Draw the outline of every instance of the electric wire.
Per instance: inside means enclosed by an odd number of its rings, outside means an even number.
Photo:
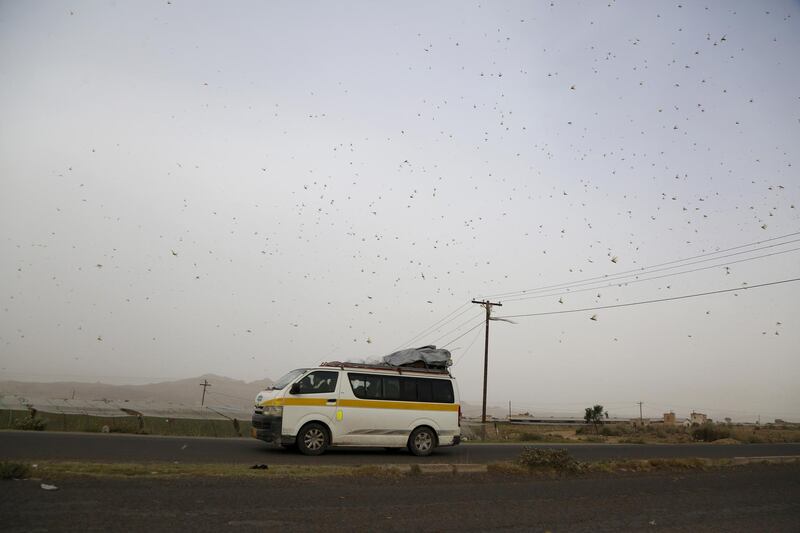
[[[500,316],[496,318],[516,318],[540,316],[563,314],[607,309],[624,307],[679,300],[704,296],[733,292],[800,281],[800,278],[788,279],[753,285],[718,290],[656,299],[609,305],[565,310],[524,314],[508,315]]]
[[[449,313],[419,333],[403,343],[394,350],[398,350],[408,346],[413,342],[422,337],[439,329],[449,322],[451,322],[468,311],[471,308],[469,307],[451,318],[449,318],[464,307],[469,305],[469,302],[465,302]]]
[[[612,283],[601,286],[595,286],[572,291],[567,291],[571,294],[607,287],[618,285],[628,285],[634,283],[653,280],[662,278],[705,270],[712,268],[716,268],[743,262],[800,250],[800,247],[792,249],[780,251],[735,261],[707,266],[680,272],[676,272],[653,277],[637,279],[620,283]],[[549,297],[565,293],[563,292],[557,292],[553,293],[540,295],[533,295],[505,300],[509,302],[538,298]],[[432,344],[436,344],[440,340],[459,330],[466,324],[471,322],[475,317],[460,324],[460,325],[444,334],[434,341]],[[469,307],[443,323],[437,328],[439,329],[467,312]],[[446,346],[459,339],[471,331],[477,326],[468,329],[468,331],[449,342]],[[550,312],[550,314],[554,314],[568,312],[577,312],[580,310],[564,310],[566,311]],[[582,310],[590,310],[611,308],[603,306],[595,308],[587,308]],[[519,315],[504,315],[496,318],[512,318]],[[739,255],[742,253],[749,253],[758,250],[750,250],[746,252],[739,252],[731,255]],[[617,304],[615,306],[636,305],[635,302],[630,304]],[[779,244],[780,245],[786,244],[793,242],[800,241],[798,238],[797,240]],[[771,245],[764,248],[774,247],[779,245]],[[722,259],[725,257],[719,257],[712,260]],[[709,261],[703,260],[693,264]],[[456,311],[465,305],[463,303]],[[654,303],[656,300],[647,302]],[[444,318],[453,314],[452,312]],[[430,326],[426,331],[432,329]],[[670,269],[661,269],[665,271]],[[437,329],[432,330],[437,332]]]
[[[717,255],[739,249],[761,245],[762,244],[800,235],[800,231],[798,231],[771,238],[740,245],[724,249],[688,257],[624,271],[613,275],[617,276],[626,274],[641,273],[656,268],[710,256]],[[521,290],[511,291],[485,295],[484,298],[496,298],[509,297],[539,291],[562,288],[581,283],[600,280],[607,280],[610,274],[604,274],[571,282],[567,282]],[[785,243],[777,244],[777,246],[796,241],[788,241]]]
[[[465,357],[476,341],[480,336],[480,330],[478,330],[478,331],[466,349],[461,354],[458,359],[454,362],[452,366],[455,366]],[[452,340],[451,343],[453,342]]]
[[[690,273],[716,268],[728,266],[749,261],[797,251],[799,251],[800,247],[790,249],[738,260],[677,272],[650,277],[618,282],[614,282],[603,285],[598,285],[575,290],[566,290],[555,292],[551,292],[544,294],[538,294],[507,299],[504,303],[514,302],[556,296],[566,294],[573,294],[605,288],[625,286],[641,282],[649,281]]]
[[[442,335],[435,340],[430,344],[434,345],[444,338],[448,337],[452,334],[462,329],[465,325],[470,323],[479,317],[483,315],[483,313],[480,313],[471,317],[446,333]]]
[[[482,326],[485,322],[486,321],[482,320],[476,324],[472,327],[457,337],[453,339],[441,347],[445,347],[449,345],[463,337],[478,327]]]
[[[798,235],[800,232],[794,232],[775,237],[724,249],[638,268],[611,275],[607,274],[590,278],[536,288],[489,295],[493,297],[508,295],[519,295],[505,301],[509,302],[553,296],[560,294],[570,294],[658,279],[726,266],[796,251],[800,248],[791,249],[693,269],[645,278],[638,278],[641,276],[735,256],[759,251],[800,241],[796,239],[757,248],[752,247]],[[443,317],[401,345],[397,349],[407,346],[418,339],[441,329],[469,311],[469,302],[465,302]],[[460,330],[467,321],[437,339],[434,344],[451,333]],[[548,294],[529,294],[548,290],[557,290]],[[743,248],[752,248],[731,254],[721,255],[734,250],[739,250]],[[583,287],[587,285],[596,285],[576,290],[571,290],[577,287]],[[599,282],[616,282],[603,285],[597,285]],[[685,262],[701,258],[708,258],[689,263]],[[462,337],[462,335],[447,344],[449,344]],[[669,265],[675,265],[667,268],[661,268]],[[631,280],[623,281],[627,278],[635,278]],[[566,312],[560,311],[553,314]],[[517,315],[506,315],[509,317]]]

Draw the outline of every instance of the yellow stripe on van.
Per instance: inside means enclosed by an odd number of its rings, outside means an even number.
[[[263,407],[268,406],[329,406],[365,408],[440,411],[458,411],[460,405],[456,404],[399,401],[377,400],[357,400],[345,399],[339,400],[334,404],[328,404],[326,399],[322,398],[278,398],[261,402],[259,405]]]
[[[460,405],[456,404],[435,403],[379,400],[353,400],[345,399],[338,402],[339,406],[344,407],[369,408],[386,409],[420,410],[437,411],[458,411]]]
[[[259,404],[261,406],[324,406],[328,405],[326,399],[322,398],[279,398],[275,399],[264,401]],[[332,402],[331,406],[334,405]]]

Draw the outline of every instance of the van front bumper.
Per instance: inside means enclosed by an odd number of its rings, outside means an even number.
[[[281,444],[282,416],[266,415],[258,413],[254,413],[251,420],[251,437],[270,443],[277,444]]]

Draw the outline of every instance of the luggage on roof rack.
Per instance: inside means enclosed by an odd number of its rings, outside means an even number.
[[[365,363],[343,362],[338,361],[322,363],[321,366],[347,367],[380,370],[415,371],[450,374],[447,369],[452,363],[450,351],[443,349],[438,349],[432,345],[416,348],[400,350],[383,357],[383,363]]]
[[[445,349],[438,349],[433,345],[423,346],[423,347],[400,350],[383,357],[383,361],[388,364],[394,366],[412,366],[416,367],[445,369],[452,364],[451,353]]]
[[[443,375],[450,375],[449,370],[442,368],[429,368],[405,365],[406,366],[396,366],[383,363],[372,363],[374,364],[364,363],[331,361],[321,363],[320,367],[334,367],[342,369],[349,368],[367,370],[373,370],[392,371],[400,374],[407,373],[421,373]]]

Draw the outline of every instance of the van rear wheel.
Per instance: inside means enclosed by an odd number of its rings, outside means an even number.
[[[417,456],[427,456],[432,453],[436,445],[436,436],[434,432],[431,428],[422,426],[415,429],[410,435],[408,443],[408,448],[411,453]]]
[[[320,455],[326,450],[330,442],[327,429],[319,423],[310,423],[303,426],[297,436],[296,443],[300,452],[305,455]]]

